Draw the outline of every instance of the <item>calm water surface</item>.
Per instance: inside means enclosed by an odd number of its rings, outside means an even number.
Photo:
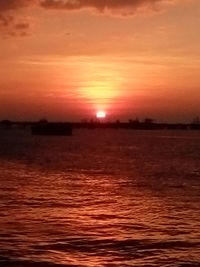
[[[73,137],[33,137],[28,131],[18,130],[7,131],[1,129],[0,134],[0,266],[26,267],[33,266],[53,266],[112,267],[116,266],[123,267],[134,266],[138,267],[149,266],[177,267],[200,266],[200,132],[184,131],[161,131],[97,130],[75,130]]]

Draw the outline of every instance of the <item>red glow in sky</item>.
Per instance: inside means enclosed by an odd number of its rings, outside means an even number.
[[[0,3],[0,119],[23,120],[36,120],[45,117],[50,120],[79,120],[83,118],[91,118],[94,110],[107,110],[112,118],[124,119],[151,117],[158,120],[171,121],[190,121],[200,114],[200,36],[197,31],[200,27],[200,0],[168,1],[161,0],[115,1],[102,1],[98,0],[90,1],[80,1],[80,5],[72,1],[68,5],[65,0],[53,1],[43,1],[11,0]]]

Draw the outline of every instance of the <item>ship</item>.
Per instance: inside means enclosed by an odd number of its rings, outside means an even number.
[[[31,129],[32,135],[52,136],[71,136],[72,134],[72,128],[70,124],[68,123],[48,123],[50,122],[44,123],[40,123],[40,122],[33,125],[32,125]]]

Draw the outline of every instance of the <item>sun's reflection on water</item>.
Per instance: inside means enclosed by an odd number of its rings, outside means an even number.
[[[87,166],[91,164],[91,160],[99,160],[91,165],[96,167],[83,169],[85,161],[81,161],[82,154],[77,156],[77,150],[75,150],[76,157],[69,156],[69,140],[66,141],[65,146],[61,143],[59,148],[57,142],[49,139],[42,148],[42,158],[38,159],[38,154],[33,150],[33,157],[37,159],[30,164],[26,164],[21,160],[5,161],[0,163],[1,188],[0,213],[1,217],[0,226],[0,250],[16,259],[38,262],[44,261],[59,264],[90,267],[117,266],[149,266],[162,263],[167,257],[168,262],[175,258],[180,262],[189,259],[193,262],[193,267],[198,262],[199,230],[199,195],[196,176],[189,180],[174,176],[165,161],[166,153],[158,153],[159,157],[155,156],[154,151],[144,159],[146,148],[139,154],[145,139],[141,137],[140,149],[134,150],[134,146],[138,148],[138,142],[127,146],[120,137],[116,146],[116,131],[114,139],[110,132],[111,140],[101,132],[99,138],[103,144],[110,142],[110,146],[97,149],[95,144],[90,147],[87,140],[87,156],[92,150],[93,154]],[[49,142],[51,142],[51,150],[55,149],[56,158],[62,160],[61,164],[46,168],[45,156],[49,156]],[[79,160],[82,164],[80,168],[75,167],[74,159]],[[78,141],[71,139],[76,148]],[[161,156],[164,156],[162,165],[159,161]],[[122,166],[127,167],[128,171],[123,170]],[[109,168],[103,168],[109,163]],[[127,158],[123,162],[124,154]],[[158,162],[162,168],[158,169]],[[92,133],[97,137],[97,132]],[[118,151],[114,149],[117,145]],[[70,159],[73,165],[69,164]],[[92,134],[90,132],[89,141]],[[137,154],[137,158],[132,159]]]

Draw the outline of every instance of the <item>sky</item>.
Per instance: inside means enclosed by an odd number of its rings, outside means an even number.
[[[0,119],[23,120],[37,120],[44,118],[51,120],[79,120],[93,118],[98,110],[106,111],[108,120],[124,120],[149,117],[158,121],[177,122],[191,122],[193,118],[200,115],[200,0],[195,0],[0,0]]]

